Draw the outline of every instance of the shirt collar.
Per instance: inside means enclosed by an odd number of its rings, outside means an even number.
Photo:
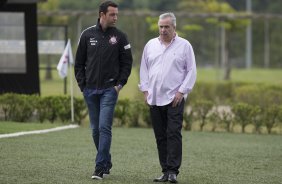
[[[179,35],[175,32],[174,36],[169,44],[169,45],[175,41],[175,40],[178,36]],[[163,44],[162,40],[161,40],[159,35],[158,40],[159,40],[161,44]]]

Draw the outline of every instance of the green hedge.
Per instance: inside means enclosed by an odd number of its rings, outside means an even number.
[[[200,130],[204,130],[204,126],[208,124],[212,124],[212,132],[219,128],[223,128],[227,131],[232,131],[235,125],[240,125],[243,133],[247,125],[251,124],[255,127],[254,132],[260,133],[262,126],[266,127],[268,133],[271,133],[273,129],[282,122],[282,86],[277,86],[261,84],[235,83],[228,82],[216,83],[206,83],[198,82],[192,92],[190,93],[186,102],[183,126],[185,130],[191,130],[192,124],[196,122],[199,124]],[[47,121],[52,122],[56,121],[67,122],[71,122],[71,105],[69,96],[54,96],[40,97],[36,95],[27,95],[7,93],[0,95],[0,119],[7,121],[15,121],[19,122],[36,121],[42,122]],[[118,100],[115,110],[114,121],[114,126],[139,127],[151,127],[152,124],[149,113],[149,108],[141,99],[143,94],[141,93],[133,100],[126,99]],[[74,98],[74,114],[75,122],[79,124],[88,116],[86,105],[82,98]]]
[[[254,132],[260,133],[263,126],[266,128],[268,133],[272,133],[273,128],[277,127],[282,121],[282,86],[269,85],[263,84],[233,83],[228,82],[223,82],[219,83],[197,83],[189,97],[187,104],[194,112],[190,115],[196,120],[200,122],[199,125],[201,131],[208,120],[213,126],[224,127],[226,131],[231,131],[235,125],[241,125],[241,132],[245,132],[245,127],[248,125],[254,125]],[[213,107],[210,106],[211,102]]]
[[[0,95],[0,114],[2,114],[2,119],[6,121],[26,122],[29,121],[38,121],[42,123],[45,121],[48,121],[52,123],[57,120],[64,123],[71,122],[71,104],[70,100],[71,100],[69,96],[54,96],[40,97],[37,95],[27,95],[19,94],[8,93]],[[84,120],[87,115],[87,111],[86,106],[83,99],[74,98],[74,105],[75,113],[74,111],[75,122],[79,124]]]
[[[272,102],[278,103],[282,104],[282,86],[275,85],[259,84],[248,83],[236,82],[237,83],[231,82],[220,82],[216,83],[210,82],[209,83],[205,82],[197,82],[193,90],[189,96],[189,103],[196,103],[199,99],[212,101],[217,104],[221,104],[232,103],[240,101],[253,104],[257,104],[260,100],[264,100],[266,104]]]

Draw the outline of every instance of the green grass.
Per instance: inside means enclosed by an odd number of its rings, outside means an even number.
[[[263,83],[279,85],[282,85],[282,69],[249,69],[251,70],[243,69],[233,69],[231,73],[231,81],[238,82]],[[41,92],[42,96],[55,95],[60,95],[64,93],[64,80],[59,78],[58,74],[56,70],[53,71],[53,81],[47,81],[44,79],[45,71],[41,70],[40,74],[41,88]],[[138,90],[139,76],[139,72],[137,68],[133,68],[130,76],[127,83],[120,93],[119,98],[122,99],[126,98],[133,99],[141,95],[140,91]],[[215,82],[222,81],[222,72],[218,70],[212,69],[198,68],[197,81]],[[74,92],[74,96],[82,97],[81,93],[74,78],[73,77]],[[71,82],[67,81],[67,94],[71,94],[70,93],[69,87]]]
[[[52,70],[52,75],[53,79],[51,80],[45,80],[45,75],[46,71],[42,70],[40,72],[40,88],[41,94],[42,96],[57,95],[63,95],[64,93],[64,79],[61,79],[58,74],[57,70]],[[137,96],[135,95],[140,95],[139,92],[137,84],[139,80],[138,74],[136,69],[133,68],[132,72],[128,80],[128,83],[124,87],[120,93],[119,96],[120,99],[128,98],[133,99]],[[73,76],[74,96],[82,98],[82,94],[80,90],[77,85],[77,83],[74,77]],[[67,81],[67,94],[70,94],[70,82],[68,78]]]
[[[144,184],[153,183],[152,179],[160,174],[160,170],[154,138],[152,129],[122,128],[113,128],[112,156],[113,166],[110,177],[106,178],[102,181],[94,181],[90,179],[94,167],[93,163],[96,152],[93,145],[88,128],[78,128],[58,132],[54,132],[46,134],[22,136],[23,137],[0,139],[0,158],[1,162],[0,173],[0,183],[10,184],[19,183],[23,184],[32,183],[69,183],[80,184],[94,183],[117,184]],[[280,184],[282,180],[282,157],[281,136],[273,135],[240,134],[222,133],[194,132],[183,132],[183,160],[178,179],[180,184]]]
[[[232,69],[231,74],[231,81],[238,82],[260,83],[272,84],[277,85],[282,85],[282,70],[280,69]],[[223,75],[222,71],[209,68],[197,68],[198,72],[197,79],[199,81],[214,82],[218,81],[222,81]]]
[[[62,124],[54,123],[56,124],[46,123],[20,123],[16,122],[0,121],[0,134],[12,133],[24,131],[28,131],[37,130],[53,128],[55,127],[62,126]]]

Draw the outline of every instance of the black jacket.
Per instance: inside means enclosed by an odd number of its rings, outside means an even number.
[[[97,25],[88,28],[82,32],[79,42],[76,54],[75,63],[75,76],[81,91],[85,88],[105,89],[117,85],[121,84],[123,87],[127,82],[127,80],[131,72],[132,64],[132,60],[131,48],[125,34],[116,28],[112,27],[108,28],[105,32],[102,29],[98,19]]]

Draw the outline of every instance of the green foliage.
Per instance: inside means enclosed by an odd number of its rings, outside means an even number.
[[[88,114],[88,113],[84,99],[78,98],[74,98],[74,121],[78,123],[79,125],[83,122],[81,121],[84,120]]]
[[[189,102],[193,103],[192,104],[196,103],[199,99],[203,99],[211,101],[214,101],[216,97],[215,94],[215,87],[216,85],[212,83],[196,82],[195,86],[194,86],[193,90],[189,95]]]
[[[274,104],[269,107],[265,109],[264,108],[265,117],[264,115],[265,119],[264,118],[265,125],[269,134],[270,134],[273,127],[274,127],[278,120],[280,111],[281,110],[279,106]]]
[[[58,103],[56,108],[57,110],[57,115],[60,120],[64,123],[67,122],[71,122],[71,115],[70,117],[71,111],[71,104],[70,97],[68,96],[61,96],[58,101],[60,102]]]
[[[249,84],[251,85],[246,85],[240,86],[234,89],[235,94],[235,101],[242,101],[253,105],[257,105],[261,107],[261,108],[265,108],[269,106],[270,105],[275,104],[277,105],[282,103],[282,95],[281,90],[282,92],[282,87],[278,86],[266,85],[259,85]]]
[[[93,0],[85,0],[81,1],[73,0],[62,0],[64,1],[59,1],[59,8],[63,10],[65,9],[76,10],[92,10],[90,11],[96,10],[97,14],[98,14],[98,8],[101,1]]]
[[[201,131],[208,122],[212,124],[212,130],[215,131],[219,126],[223,126],[228,132],[232,130],[232,125],[237,122],[242,126],[242,132],[245,132],[245,127],[249,124],[254,124],[254,132],[261,133],[262,128],[267,128],[268,133],[272,133],[274,129],[282,120],[282,96],[281,92],[282,90],[280,85],[257,85],[245,83],[225,82],[215,83],[197,82],[195,87],[188,97],[189,106],[187,102],[183,116],[183,128],[186,130],[191,130],[192,124],[199,119]],[[59,121],[66,123],[71,121],[71,105],[69,96],[45,96],[41,97],[34,95],[8,94],[2,94],[0,97],[0,105],[1,119],[6,121],[10,120],[22,122],[31,121],[38,121],[42,123],[46,121],[53,123]],[[133,99],[119,99],[115,109],[114,120],[114,126],[139,127],[151,127],[152,125],[149,106],[144,103],[142,94],[140,92],[140,96]],[[81,124],[88,114],[87,108],[83,99],[79,98],[74,98],[74,117],[76,123]],[[232,112],[230,109],[232,106]]]
[[[43,98],[38,98],[37,101],[36,105],[35,103],[35,107],[37,110],[37,117],[40,123],[43,123],[46,118],[47,120],[48,114],[48,102],[47,98],[41,97]]]
[[[251,119],[253,123],[255,128],[255,132],[260,134],[261,132],[261,128],[263,124],[263,119],[264,117],[262,112],[262,108],[260,106],[256,105],[254,105],[253,108],[252,115]]]
[[[56,120],[58,116],[57,112],[58,108],[57,108],[59,103],[59,99],[55,96],[46,96],[48,97],[44,97],[44,102],[42,103],[46,105],[41,108],[44,108],[44,110],[41,110],[46,113],[46,119],[52,123]]]
[[[210,116],[212,117],[208,118],[215,124],[222,125],[224,126],[226,131],[229,132],[233,131],[232,130],[232,126],[231,128],[232,123],[234,120],[234,115],[230,108],[230,106],[217,106]],[[214,128],[216,128],[215,126]]]
[[[280,105],[279,110],[279,114],[278,119],[279,117],[280,122],[282,122],[282,105]]]
[[[24,122],[29,121],[31,117],[34,110],[33,106],[35,102],[34,103],[35,96],[15,94],[11,93],[8,93],[1,96],[0,104],[1,103],[0,108],[1,106],[3,113],[4,111],[5,120],[9,120],[13,121]]]
[[[52,123],[59,119],[64,123],[71,121],[71,104],[69,96],[52,96],[40,97],[36,95],[28,95],[7,93],[0,95],[0,109],[4,114],[4,120],[7,121],[9,120],[19,122],[34,121],[38,121],[42,123],[46,120]],[[78,99],[74,98],[75,106],[76,107],[75,112],[76,118],[76,122],[80,124],[83,119],[85,118],[86,114],[86,107],[83,100]]]
[[[130,106],[128,114],[129,114],[129,122],[127,124],[128,127],[139,127],[141,123],[140,121],[142,117],[143,108],[144,104],[145,103],[138,100],[133,100],[130,102]]]
[[[194,119],[193,118],[193,112],[192,107],[191,107],[187,105],[187,106],[184,107],[183,121],[184,119],[183,126],[184,130],[190,131],[192,127],[192,123]]]
[[[9,108],[10,104],[8,100],[9,100],[8,95],[9,94],[3,94],[5,95],[0,95],[0,109],[2,112],[4,116],[4,120],[7,121],[8,119]]]
[[[228,4],[228,3],[216,0],[199,0],[195,1],[187,0],[180,0],[180,3],[178,4],[178,8],[182,10],[186,10],[190,12],[205,12],[210,13],[215,12],[224,13],[228,12],[228,13],[236,11]]]
[[[178,7],[179,10],[182,10],[190,12],[199,13],[237,13],[236,10],[231,7],[228,3],[216,0],[199,0],[195,1],[187,0],[180,0]],[[239,20],[241,19],[235,20],[227,20],[229,19],[224,20],[220,20],[213,18],[207,18],[206,21],[208,23],[215,24],[219,26],[224,26],[226,30],[241,28],[242,26],[244,27],[248,24],[248,20]]]
[[[224,42],[225,57],[222,63],[224,63],[223,67],[224,69],[224,74],[223,78],[224,80],[228,80],[230,79],[231,67],[232,66],[230,63],[228,54],[230,49],[231,50],[232,50],[230,41],[230,36],[229,34],[238,30],[244,28],[249,24],[248,20],[238,19],[230,19],[227,17],[223,17],[225,18],[218,18],[220,19],[212,18],[214,19],[208,18],[206,18],[205,22],[209,24],[215,25],[217,27],[224,28],[225,32],[225,44]],[[217,0],[199,0],[195,1],[187,0],[180,0],[179,7],[178,5],[179,10],[184,11],[186,11],[196,13],[229,13],[238,14],[238,12],[234,9],[227,3],[223,1]],[[188,37],[189,36],[184,36],[189,34],[189,32],[184,30],[179,30],[183,33],[184,37]],[[208,47],[212,47],[214,46],[214,42],[207,42],[209,43],[205,43]],[[194,24],[198,23],[199,25],[203,25],[202,21],[198,21]],[[193,45],[198,46],[194,44],[198,42],[196,41],[195,40]],[[191,24],[191,20],[187,25]],[[185,24],[183,27],[186,28]],[[193,40],[188,39],[192,42]]]
[[[234,98],[235,94],[235,89],[239,86],[243,86],[248,84],[243,83],[227,82],[199,82],[201,81],[197,82],[196,83],[190,95],[189,93],[189,99],[191,103],[195,103],[198,99],[203,99],[211,101],[217,104],[223,104],[231,102]]]
[[[184,25],[182,28],[183,31],[199,31],[203,30],[203,27],[201,25],[195,24],[190,24],[188,25]]]
[[[38,3],[38,9],[43,11],[46,10],[44,11],[53,10],[58,10],[59,6],[59,0],[48,0],[48,2]]]
[[[149,113],[149,107],[143,102],[139,100],[120,99],[122,100],[118,100],[117,104],[115,108],[115,114],[114,112],[115,122],[116,126],[138,127],[143,126],[147,127],[151,127],[152,125]]]
[[[153,17],[147,16],[145,20],[146,20],[146,22],[149,26],[149,31],[154,32],[158,32],[158,17]]]
[[[68,20],[68,17],[66,16],[56,17],[52,16],[42,17],[39,16],[38,22],[41,24],[66,24]],[[38,9],[42,11],[57,11],[59,9],[60,1],[58,0],[48,0],[47,2],[41,3],[38,4]]]
[[[118,100],[118,101],[115,108],[114,117],[115,117],[117,126],[123,126],[127,124],[129,120],[127,113],[129,112],[130,104],[130,103],[129,99],[124,99],[122,100]]]
[[[12,121],[27,122],[32,117],[32,113],[33,113],[34,109],[33,107],[35,102],[34,101],[34,95],[15,95],[14,102],[14,107],[11,112],[10,110],[11,119]]]
[[[213,102],[212,101],[204,100],[201,99],[199,100],[194,104],[193,109],[195,110],[193,110],[195,114],[195,117],[200,120],[200,130],[203,131],[203,127],[205,126],[207,117],[208,117],[208,113],[209,113],[213,106]]]
[[[237,122],[241,124],[242,132],[243,133],[245,133],[245,127],[249,124],[250,124],[252,120],[251,120],[253,112],[253,106],[250,105],[246,103],[242,102],[238,102],[238,103],[232,105],[232,110],[235,115],[235,120],[236,118]]]

